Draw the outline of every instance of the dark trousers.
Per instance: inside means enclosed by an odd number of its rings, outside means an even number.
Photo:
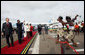
[[[84,32],[84,27],[83,28],[82,26],[81,31]]]
[[[30,35],[30,31],[27,31],[27,36],[29,39]]]
[[[77,29],[75,29],[76,35],[78,33],[79,36],[79,28]]]
[[[13,42],[13,38],[12,34],[8,34],[10,35],[6,35],[6,41],[8,45],[9,46],[10,46],[9,39],[10,38],[12,46],[13,44],[14,46]]]
[[[38,32],[41,36],[41,30],[38,30]]]
[[[32,37],[32,31],[30,31],[30,37]]]
[[[45,33],[48,34],[48,30],[45,30]]]
[[[22,33],[18,33],[18,38],[19,44],[21,44],[22,38]]]

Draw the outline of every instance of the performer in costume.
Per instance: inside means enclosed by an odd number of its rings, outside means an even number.
[[[69,42],[70,39],[72,41],[74,46],[77,46],[76,42],[75,44],[74,42],[73,38],[74,40],[74,35],[73,37],[74,34],[72,30],[74,29],[74,23],[73,22],[77,19],[78,15],[76,15],[75,18],[72,19],[68,16],[66,16],[66,21],[68,22],[65,22],[61,19],[63,19],[61,16],[57,19],[62,25],[64,29],[64,26],[66,26],[66,24],[69,24],[69,28],[67,28],[67,33],[66,35],[65,33],[66,37],[64,36],[65,39],[67,39],[65,40]],[[59,41],[59,35],[58,33],[58,38],[57,38]],[[64,35],[64,33],[62,33],[60,34]],[[62,32],[64,32],[63,30]]]

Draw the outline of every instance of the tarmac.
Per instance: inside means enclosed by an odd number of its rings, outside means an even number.
[[[61,54],[61,49],[60,44],[56,44],[56,41],[53,40],[48,37],[50,37],[56,39],[56,37],[57,37],[55,32],[48,32],[48,34],[43,33],[40,35],[38,34],[32,44],[28,52],[28,54]],[[82,32],[78,35],[74,35],[76,36],[74,40],[75,40],[76,43],[78,43],[78,47],[74,47],[72,44],[71,42],[71,46],[75,49],[77,49],[75,50],[79,52],[79,54],[84,54],[84,33]],[[69,48],[71,49],[65,49],[65,54],[77,54],[72,50],[74,49]],[[7,45],[6,42],[5,38],[1,38],[1,48],[2,48]],[[18,38],[16,33],[13,34],[14,41],[16,41]],[[81,51],[80,52],[80,50],[81,50]]]

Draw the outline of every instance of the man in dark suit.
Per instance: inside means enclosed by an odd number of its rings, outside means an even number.
[[[8,45],[8,47],[10,47],[9,38],[10,36],[12,46],[14,46],[13,42],[13,38],[12,33],[13,35],[13,30],[11,22],[9,22],[9,18],[6,18],[6,22],[4,24],[3,22],[2,31],[2,35],[4,31],[6,39],[6,41]]]
[[[45,23],[45,33],[48,34],[48,27]]]
[[[17,20],[17,24],[16,22],[17,27],[17,31],[19,44],[21,44],[22,40],[22,24],[24,23],[20,23],[20,20]]]
[[[41,33],[42,27],[40,23],[38,26],[38,32],[41,36]]]

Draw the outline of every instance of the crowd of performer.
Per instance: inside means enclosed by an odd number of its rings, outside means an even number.
[[[75,36],[73,35],[75,35],[74,32],[77,34],[77,32],[79,36],[79,32],[83,31],[84,33],[84,24],[83,20],[80,24],[80,21],[78,25],[77,21],[75,25],[74,23],[75,21],[79,15],[76,15],[72,20],[70,16],[66,16],[66,21],[68,22],[65,22],[63,21],[63,17],[61,15],[57,20],[61,23],[62,27],[63,28],[58,31],[60,32],[60,30],[62,31],[61,32],[60,34],[59,32],[57,35],[58,36],[57,39],[58,41],[60,36],[68,42],[73,41],[72,42],[74,46],[77,46],[77,42],[76,44],[74,41]],[[64,34],[64,29],[63,31],[61,30],[66,27],[67,29],[66,28],[67,34]],[[80,26],[79,27],[79,25],[80,25]],[[65,35],[66,35],[66,36],[65,37]],[[71,41],[69,41],[69,40],[70,40]]]

